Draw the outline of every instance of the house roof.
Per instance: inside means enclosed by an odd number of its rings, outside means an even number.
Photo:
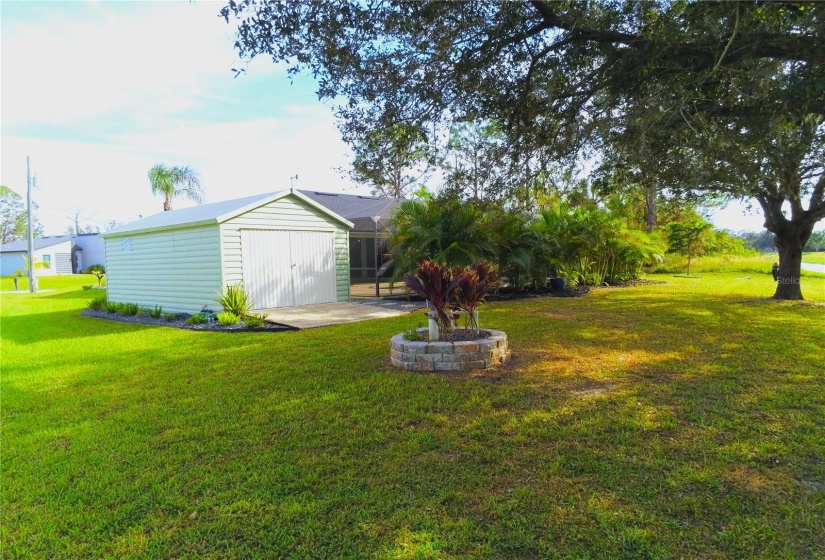
[[[34,249],[38,250],[70,241],[73,241],[74,236],[68,235],[64,235],[60,236],[49,236],[37,238],[34,239]],[[0,247],[0,252],[28,252],[28,239],[14,242],[1,245]]]
[[[350,228],[353,226],[352,222],[310,198],[296,191],[285,190],[273,193],[268,193],[176,210],[162,212],[125,225],[102,234],[103,237],[116,236],[140,232],[153,231],[222,223],[249,211],[289,195],[295,196]]]
[[[382,198],[370,196],[322,192],[306,190],[300,190],[301,193],[323,205],[354,223],[354,231],[374,231],[374,217],[379,215],[379,230],[386,230],[386,224],[395,208],[400,204],[400,200],[392,198]]]

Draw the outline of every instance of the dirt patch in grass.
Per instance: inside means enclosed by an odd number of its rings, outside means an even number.
[[[605,383],[589,382],[585,384],[574,388],[570,390],[570,394],[572,397],[582,399],[596,396],[608,393],[616,389],[616,385],[612,383]]]
[[[735,301],[736,304],[753,306],[758,305],[776,305],[789,306],[825,308],[825,302],[819,302],[804,300],[779,300],[771,298],[760,298],[756,299],[751,299]]]

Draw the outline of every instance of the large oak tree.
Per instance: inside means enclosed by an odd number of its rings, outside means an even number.
[[[231,0],[220,15],[239,18],[236,47],[243,60],[263,55],[291,63],[291,72],[307,70],[317,76],[321,98],[336,99],[345,139],[401,124],[428,130],[457,121],[494,121],[502,124],[512,163],[526,162],[535,174],[558,158],[597,154],[615,159],[625,155],[647,163],[661,161],[658,179],[672,181],[674,188],[756,200],[764,212],[766,228],[775,234],[780,258],[780,280],[774,297],[800,300],[800,255],[815,223],[825,217],[825,176],[822,150],[825,112],[825,4],[809,2],[662,2],[658,1],[552,2],[401,2],[370,0],[356,3]]]

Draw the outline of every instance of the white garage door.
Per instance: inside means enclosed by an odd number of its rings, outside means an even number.
[[[296,231],[242,230],[241,234],[243,271],[245,288],[255,302],[255,307],[259,309],[336,302],[334,243],[333,232]]]

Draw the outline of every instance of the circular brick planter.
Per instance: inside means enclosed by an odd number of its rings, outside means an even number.
[[[510,355],[507,336],[504,332],[490,329],[481,329],[489,333],[491,337],[457,342],[427,341],[407,341],[402,333],[391,338],[391,360],[393,365],[407,371],[428,372],[454,372],[486,369],[506,362]]]

